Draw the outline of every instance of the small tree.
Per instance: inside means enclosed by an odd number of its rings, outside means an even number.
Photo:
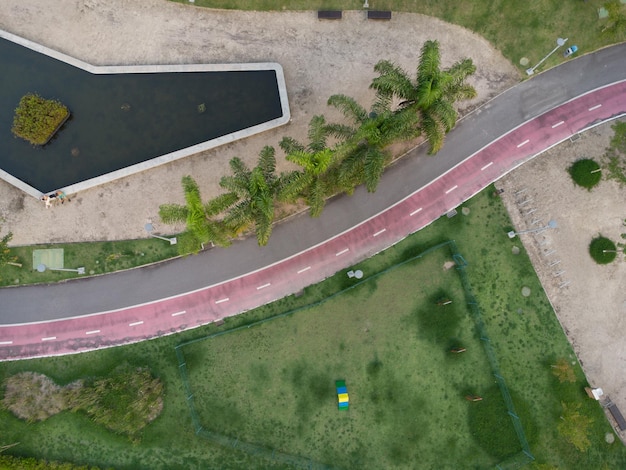
[[[565,358],[557,359],[557,363],[551,366],[552,372],[557,378],[561,383],[566,382],[572,383],[576,382],[576,376],[574,370]]]
[[[559,433],[569,442],[581,452],[586,452],[589,448],[591,444],[588,434],[590,425],[593,423],[593,419],[581,413],[579,409],[581,404],[567,404],[562,402],[563,412],[558,428]]]

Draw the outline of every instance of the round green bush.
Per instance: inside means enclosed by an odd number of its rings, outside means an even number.
[[[573,163],[568,170],[574,182],[578,185],[588,189],[589,190],[600,182],[601,176],[600,167],[598,163],[591,159],[580,159]]]
[[[616,257],[616,246],[611,240],[607,238],[602,236],[598,236],[592,240],[589,246],[589,251],[592,258],[599,264],[607,264],[613,261]]]

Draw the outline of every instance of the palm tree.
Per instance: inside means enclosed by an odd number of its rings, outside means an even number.
[[[183,176],[182,181],[183,190],[185,195],[186,205],[172,204],[164,204],[159,207],[159,215],[162,221],[167,224],[186,222],[186,231],[178,237],[179,241],[178,245],[180,254],[196,253],[201,249],[201,245],[210,241],[221,246],[230,246],[229,236],[232,235],[223,221],[213,218],[232,205],[236,200],[236,195],[228,193],[220,195],[206,203],[202,203],[199,187],[194,179],[190,176]]]
[[[413,116],[407,113],[392,113],[389,108],[389,100],[383,97],[376,101],[369,113],[352,98],[344,95],[333,95],[328,99],[328,104],[340,110],[355,125],[331,124],[326,127],[330,133],[344,142],[336,149],[339,165],[337,175],[337,182],[340,188],[350,194],[356,185],[364,182],[369,193],[375,191],[390,155],[384,151],[385,147],[397,140],[410,138],[415,135],[415,125]]]
[[[286,176],[282,194],[287,200],[294,200],[302,197],[309,206],[309,212],[312,217],[319,217],[325,205],[325,199],[333,190],[329,180],[328,172],[335,160],[335,154],[333,150],[327,147],[326,141],[328,136],[328,131],[324,117],[320,115],[311,119],[308,132],[309,143],[307,147],[290,137],[283,137],[279,145],[286,154],[286,159],[302,167],[302,171],[295,171]]]
[[[250,170],[239,157],[235,157],[229,162],[233,175],[221,177],[220,186],[236,196],[236,203],[229,208],[223,221],[234,233],[239,233],[253,224],[259,246],[266,245],[271,234],[274,217],[274,199],[281,196],[284,179],[276,176],[275,171],[276,162],[274,148],[270,146],[265,146],[260,153],[257,166]]]
[[[401,113],[407,112],[416,115],[418,129],[429,141],[429,154],[436,154],[443,147],[444,137],[456,124],[457,114],[454,105],[457,101],[476,97],[476,90],[465,82],[466,78],[476,72],[472,60],[467,58],[457,62],[447,69],[440,69],[439,41],[428,41],[422,46],[415,83],[413,82],[403,70],[386,59],[377,63],[374,70],[380,75],[374,79],[370,87],[376,90],[378,97],[389,101],[394,98],[402,100],[397,111]]]

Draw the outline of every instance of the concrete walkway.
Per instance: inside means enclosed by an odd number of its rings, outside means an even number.
[[[444,149],[435,157],[426,156],[424,148],[417,148],[386,172],[376,195],[358,189],[353,197],[342,197],[331,202],[320,219],[298,217],[277,227],[267,247],[259,248],[253,239],[243,241],[228,249],[213,249],[199,255],[147,268],[57,285],[13,288],[0,291],[3,324],[0,328],[0,359],[13,359],[83,351],[143,340],[197,326],[255,307],[297,291],[378,252],[433,221],[512,169],[572,135],[626,112],[626,45],[620,45],[574,60],[525,82],[504,93],[464,119],[448,137]]]

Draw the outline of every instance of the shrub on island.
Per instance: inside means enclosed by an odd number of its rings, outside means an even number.
[[[29,93],[22,97],[15,113],[12,129],[13,134],[35,145],[41,146],[46,144],[60,128],[70,115],[68,108],[59,101],[50,99],[45,99],[35,93]]]

